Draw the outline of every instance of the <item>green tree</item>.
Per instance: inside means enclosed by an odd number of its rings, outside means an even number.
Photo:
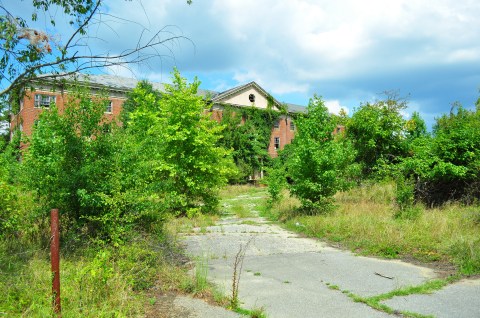
[[[348,187],[356,170],[356,166],[352,164],[356,153],[346,139],[334,140],[333,133],[336,124],[321,98],[315,96],[310,100],[307,110],[308,114],[297,119],[297,132],[290,149],[287,164],[288,175],[292,181],[289,187],[292,194],[300,199],[304,208],[311,213],[325,212],[332,209],[333,195],[339,190]]]
[[[92,235],[100,235],[114,239],[122,233],[115,232],[125,223],[125,210],[112,208],[112,198],[119,198],[124,191],[121,187],[122,177],[118,160],[118,144],[112,132],[116,125],[106,122],[103,118],[107,100],[100,97],[93,97],[84,90],[72,88],[72,92],[65,104],[65,109],[63,113],[53,104],[49,111],[42,112],[33,129],[32,136],[26,141],[29,147],[25,150],[23,166],[25,174],[25,181],[30,190],[34,191],[46,214],[51,208],[59,208],[63,216],[63,223],[73,225],[64,227],[74,233],[86,226]]]
[[[135,89],[136,107],[134,111],[130,113],[130,119],[127,125],[127,132],[133,136],[135,142],[138,146],[138,153],[139,161],[143,163],[138,167],[139,173],[149,185],[149,190],[157,196],[159,201],[172,213],[186,213],[191,215],[201,210],[208,212],[214,211],[218,202],[218,191],[226,182],[228,177],[233,171],[233,164],[228,151],[221,147],[217,147],[223,127],[215,121],[211,120],[206,103],[197,93],[200,82],[196,80],[191,84],[187,84],[176,69],[173,74],[173,85],[165,85],[165,92],[160,99],[158,94],[141,85]]]
[[[431,136],[426,136],[416,139],[413,143],[413,155],[403,160],[401,167],[404,175],[415,179],[415,195],[417,200],[423,201],[429,205],[438,205],[450,200],[462,200],[467,203],[471,203],[480,198],[480,105],[476,104],[476,109],[471,111],[463,108],[461,105],[457,105],[457,113],[452,112],[448,115],[444,115],[437,119]]]
[[[365,176],[371,175],[380,165],[398,162],[405,154],[405,136],[404,132],[405,122],[400,112],[407,107],[407,102],[391,94],[386,99],[371,103],[362,104],[355,112],[352,116],[347,125],[347,136],[352,141],[357,153],[356,161],[363,165],[363,172]]]
[[[426,136],[427,134],[427,128],[424,120],[423,120],[418,112],[413,112],[411,119],[407,120],[405,124],[405,129],[407,136],[408,141],[410,142],[414,139]]]

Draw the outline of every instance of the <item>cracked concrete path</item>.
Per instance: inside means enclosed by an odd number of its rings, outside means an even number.
[[[391,315],[375,310],[361,303],[355,303],[346,295],[334,289],[347,290],[361,296],[371,296],[384,293],[403,286],[418,285],[436,276],[432,270],[396,261],[388,261],[356,256],[351,253],[333,248],[317,240],[302,238],[275,225],[265,223],[260,217],[258,225],[240,224],[235,219],[223,220],[216,225],[208,228],[204,234],[199,233],[185,237],[186,248],[192,256],[208,259],[209,269],[209,278],[224,290],[226,294],[231,294],[233,260],[240,247],[248,244],[241,274],[239,296],[242,306],[250,309],[263,307],[268,317],[387,317]],[[377,274],[394,278],[388,279]]]
[[[382,294],[406,286],[418,285],[437,277],[436,273],[431,269],[395,260],[386,260],[357,256],[349,252],[331,247],[320,241],[301,237],[259,217],[240,219],[233,217],[221,219],[217,224],[184,236],[184,240],[187,250],[191,256],[207,260],[209,269],[208,278],[218,285],[227,295],[231,295],[234,258],[240,248],[248,244],[241,272],[239,295],[241,306],[248,309],[263,308],[268,318],[293,317],[392,317],[392,315],[378,311],[362,303],[356,303],[346,295],[347,291],[359,296],[366,297]],[[468,298],[452,300],[461,284],[449,286],[433,295],[414,295],[406,297],[398,297],[385,302],[390,308],[425,314],[434,314],[440,317],[480,317],[480,310],[479,284],[461,291],[473,297]],[[438,301],[453,307],[449,311],[439,306]],[[471,306],[469,310],[461,309],[465,305]],[[422,299],[427,296],[428,301]]]

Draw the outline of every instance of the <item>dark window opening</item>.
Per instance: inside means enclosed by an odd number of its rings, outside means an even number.
[[[274,146],[275,150],[278,150],[280,147],[280,137],[274,137]]]

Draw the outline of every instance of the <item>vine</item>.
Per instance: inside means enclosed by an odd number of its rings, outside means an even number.
[[[269,100],[269,105],[266,110],[254,107],[237,107],[229,105],[223,105],[223,113],[221,123],[226,127],[223,131],[223,139],[220,140],[220,145],[228,149],[233,149],[233,158],[238,168],[239,174],[230,182],[238,183],[245,182],[249,176],[269,165],[271,159],[268,153],[268,148],[270,141],[271,133],[275,122],[278,121],[282,113],[274,110]]]

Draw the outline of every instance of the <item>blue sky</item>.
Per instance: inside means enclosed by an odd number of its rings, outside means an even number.
[[[114,74],[167,82],[174,65],[190,80],[196,75],[202,83],[202,88],[220,91],[254,80],[280,101],[306,105],[313,94],[321,95],[331,111],[336,112],[343,106],[350,114],[362,103],[382,98],[381,92],[396,89],[401,96],[408,96],[409,106],[405,114],[406,118],[414,111],[418,111],[431,127],[435,118],[450,111],[452,103],[456,101],[471,109],[480,93],[480,2],[473,0],[440,0],[434,1],[414,0],[339,0],[335,1],[321,0],[193,0],[192,6],[181,0],[136,0],[130,1],[106,0],[103,10],[109,14],[135,22],[108,22],[108,26],[92,29],[102,41],[91,40],[90,45],[97,52],[117,52],[137,44],[142,25],[152,32],[166,26],[166,31],[189,38],[170,43],[160,52],[166,56],[130,70],[120,68],[107,70]],[[58,42],[66,29],[50,30],[57,33]],[[22,1],[17,7],[27,5]]]

